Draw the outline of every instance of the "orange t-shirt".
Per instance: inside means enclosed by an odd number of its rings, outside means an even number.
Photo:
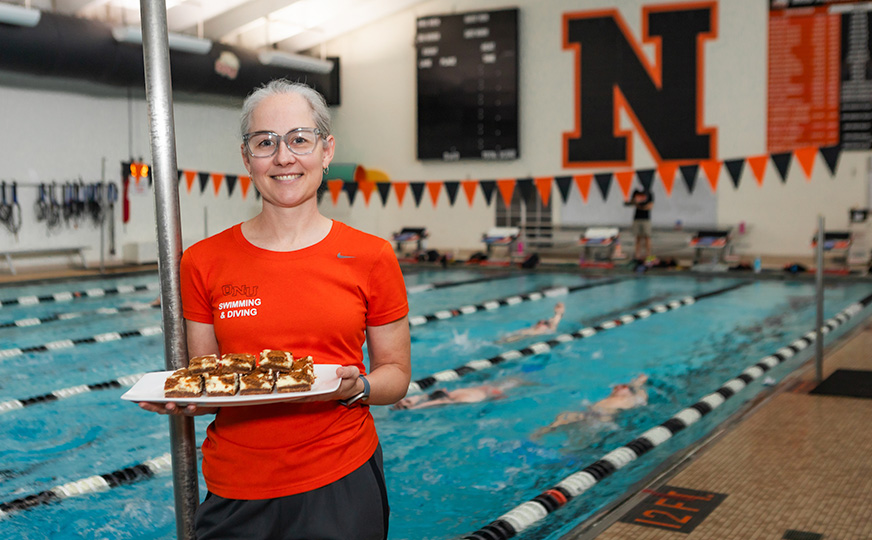
[[[293,252],[277,252],[261,249],[245,240],[239,224],[188,248],[181,259],[181,289],[184,318],[214,326],[221,353],[258,353],[264,349],[290,350],[295,356],[312,355],[316,364],[354,365],[365,374],[362,349],[366,326],[379,326],[398,320],[408,313],[405,285],[397,260],[388,242],[335,221],[327,237],[315,245]],[[203,474],[210,491],[222,497],[236,499],[260,499],[280,497],[308,491],[336,481],[368,461],[379,442],[368,406],[348,408],[333,402],[289,403],[221,408],[208,428],[203,447]]]

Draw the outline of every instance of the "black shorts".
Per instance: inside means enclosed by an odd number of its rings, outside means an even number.
[[[309,540],[315,538],[327,540],[383,540],[387,538],[389,509],[383,471],[382,449],[378,446],[372,457],[363,465],[348,475],[328,485],[311,491],[279,498],[256,500],[242,500],[226,499],[209,492],[195,514],[197,540],[237,539],[256,540]]]

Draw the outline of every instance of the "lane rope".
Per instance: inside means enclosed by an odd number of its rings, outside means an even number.
[[[141,463],[105,474],[97,475],[60,485],[38,493],[6,502],[0,504],[0,520],[14,512],[28,510],[37,506],[46,505],[68,498],[85,494],[99,492],[147,479],[172,469],[171,454],[167,453],[156,458],[145,461]]]
[[[760,376],[813,344],[816,339],[816,333],[812,331],[788,345],[767,356],[691,406],[682,410],[663,423],[650,429],[629,443],[608,453],[592,464],[562,480],[551,488],[513,509],[474,533],[463,537],[464,540],[505,540],[518,534],[563,506],[571,499],[580,495],[611,474],[669,439],[678,432],[691,425],[735,395]],[[872,302],[872,294],[849,306],[822,326],[822,333],[826,335],[859,313]]]
[[[439,382],[454,381],[467,374],[487,369],[506,361],[515,360],[519,358],[547,353],[555,346],[593,336],[603,331],[626,325],[653,315],[668,312],[693,303],[699,300],[732,291],[751,283],[744,282],[693,297],[689,296],[681,299],[660,304],[612,319],[603,322],[596,326],[583,328],[573,333],[559,335],[549,340],[536,343],[522,349],[507,351],[490,358],[473,360],[459,367],[439,372],[424,378],[409,383],[408,393],[416,393],[428,388]]]
[[[451,287],[470,284],[493,281],[520,276],[522,274],[502,274],[500,275],[483,277],[460,281],[448,281],[428,283],[407,287],[407,294],[414,294],[426,291]]]
[[[0,329],[5,328],[18,327],[20,328],[33,326],[51,322],[75,319],[90,315],[111,315],[133,311],[142,311],[152,309],[159,309],[160,305],[154,306],[150,304],[137,303],[125,306],[101,308],[96,310],[75,312],[57,313],[45,317],[37,318],[26,318],[4,323],[0,323]]]
[[[84,344],[102,343],[143,336],[150,336],[162,334],[162,326],[152,326],[130,331],[118,332],[110,332],[84,338],[72,339],[65,339],[23,348],[0,349],[0,361],[30,353],[40,353],[69,348]]]
[[[51,302],[66,302],[81,298],[95,298],[113,295],[122,295],[145,291],[155,291],[159,290],[159,283],[155,282],[144,285],[120,285],[116,287],[102,289],[98,288],[89,289],[82,291],[67,291],[55,293],[51,295],[37,296],[33,295],[29,296],[23,296],[10,299],[0,300],[0,307],[16,305],[23,306],[27,306]]]
[[[455,317],[480,311],[493,310],[503,306],[513,305],[527,301],[535,301],[547,297],[553,297],[565,295],[569,293],[624,281],[624,279],[612,279],[568,287],[556,287],[498,299],[485,301],[480,304],[463,306],[458,308],[443,310],[431,314],[410,317],[409,322],[412,327],[419,326],[430,322],[449,319]]]
[[[22,399],[14,399],[0,402],[0,414],[13,410],[22,408],[33,405],[57,400],[92,391],[126,387],[132,386],[146,374],[144,372],[130,375],[123,376],[113,380],[90,384],[86,384],[60,389],[49,393]]]

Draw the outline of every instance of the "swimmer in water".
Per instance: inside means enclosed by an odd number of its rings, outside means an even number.
[[[503,398],[506,390],[528,383],[516,378],[510,378],[491,385],[481,385],[473,387],[461,388],[449,391],[438,389],[428,394],[422,394],[408,397],[395,404],[392,408],[397,410],[404,409],[415,409],[462,403],[473,403]]]
[[[497,341],[497,343],[507,343],[517,341],[530,336],[549,334],[556,332],[557,327],[565,312],[565,306],[563,302],[558,302],[554,308],[554,314],[551,318],[538,321],[533,326],[515,331],[508,334]]]
[[[638,376],[629,383],[614,385],[609,396],[595,403],[583,411],[578,411],[561,413],[551,424],[534,432],[533,438],[537,438],[566,426],[588,422],[611,422],[620,411],[647,405],[648,399],[648,394],[644,386],[648,379],[647,375],[643,374]]]

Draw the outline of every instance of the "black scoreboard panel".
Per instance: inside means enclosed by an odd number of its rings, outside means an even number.
[[[430,16],[417,19],[416,47],[417,55],[418,160],[434,159],[449,161],[464,159],[509,160],[519,158],[518,133],[518,62],[517,47],[518,9]]]

